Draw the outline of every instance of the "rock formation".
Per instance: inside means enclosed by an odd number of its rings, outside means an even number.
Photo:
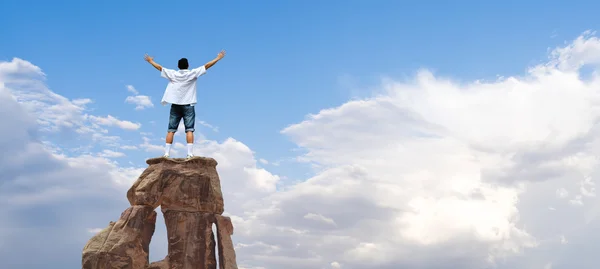
[[[217,163],[213,158],[195,157],[189,160],[181,159],[154,158],[147,160],[148,167],[140,176],[126,194],[131,206],[124,211],[117,222],[112,222],[104,229],[90,239],[83,249],[82,269],[216,269],[216,245],[218,248],[220,269],[237,269],[236,259],[232,241],[233,227],[230,218],[222,216],[224,205],[219,178],[216,168]],[[149,245],[155,228],[156,216],[155,209],[160,206],[164,216],[168,237],[168,255],[163,260],[149,264]],[[212,228],[213,223],[217,228],[216,241]]]

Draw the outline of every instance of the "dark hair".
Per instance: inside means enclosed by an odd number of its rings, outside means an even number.
[[[186,58],[181,58],[178,62],[178,68],[181,69],[188,69],[189,66],[188,61]]]

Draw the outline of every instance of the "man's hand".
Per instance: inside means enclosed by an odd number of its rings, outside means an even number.
[[[222,59],[225,55],[226,54],[225,50],[222,50],[222,51],[218,53],[217,57],[217,61],[218,60]]]
[[[153,57],[148,55],[149,54],[145,54],[144,57],[144,58],[147,62],[151,62],[153,61]]]
[[[162,71],[162,66],[154,62],[153,57],[148,55],[149,54],[145,54],[144,57],[144,59],[157,69],[157,70]]]
[[[205,69],[209,69],[210,68],[225,56],[226,53],[225,50],[222,50],[222,51],[218,53],[217,57],[204,65]]]

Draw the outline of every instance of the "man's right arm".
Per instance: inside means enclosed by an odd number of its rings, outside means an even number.
[[[144,59],[148,62],[154,67],[155,67],[157,70],[162,71],[162,66],[155,62],[154,63],[153,57],[149,56],[150,55],[145,54]]]

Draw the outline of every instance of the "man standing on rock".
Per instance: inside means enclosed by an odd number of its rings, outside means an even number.
[[[161,71],[161,76],[169,80],[169,81],[161,102],[164,105],[171,102],[168,130],[166,137],[166,144],[165,153],[163,157],[168,158],[175,133],[182,118],[183,119],[186,135],[188,153],[187,158],[193,157],[193,147],[194,137],[193,135],[195,123],[195,111],[194,107],[197,102],[196,95],[196,86],[197,78],[205,74],[207,70],[215,64],[225,56],[225,51],[221,51],[216,58],[202,66],[194,69],[188,70],[189,65],[187,58],[181,58],[178,62],[178,66],[179,70],[168,69],[163,67],[154,61],[152,57],[146,54],[144,58],[148,62],[158,70]]]

